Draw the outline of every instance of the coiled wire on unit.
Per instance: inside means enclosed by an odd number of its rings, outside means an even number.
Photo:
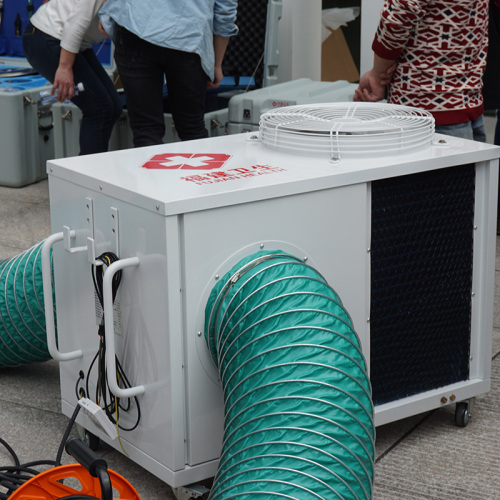
[[[278,252],[260,252],[241,261],[213,288],[206,306],[205,336],[212,357],[219,370],[224,396],[225,411],[224,440],[219,467],[210,495],[211,500],[276,497],[305,500],[314,499],[370,499],[373,484],[374,446],[373,408],[370,385],[359,341],[351,321],[338,296],[317,271],[289,254]]]

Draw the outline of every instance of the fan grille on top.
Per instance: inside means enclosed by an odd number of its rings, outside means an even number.
[[[420,109],[384,103],[355,103],[354,102],[290,106],[268,111],[260,117],[260,138],[265,145],[273,149],[316,156],[327,156],[334,160],[379,156],[388,156],[410,152],[426,148],[430,145],[434,134],[434,119],[430,113]]]

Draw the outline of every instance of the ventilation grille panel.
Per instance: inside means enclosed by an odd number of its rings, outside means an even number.
[[[467,380],[469,376],[469,362],[471,331],[473,244],[475,192],[475,165],[464,165],[372,182],[371,296],[370,328],[371,350],[371,380],[375,405],[381,404]]]
[[[260,121],[260,138],[267,147],[291,153],[327,157],[334,160],[380,156],[391,156],[425,149],[430,145],[434,134],[434,120],[431,114],[424,110],[403,106],[379,103],[337,103],[293,106],[276,109],[263,114]]]

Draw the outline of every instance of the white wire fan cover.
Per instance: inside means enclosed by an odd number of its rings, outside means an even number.
[[[260,139],[268,147],[289,153],[319,156],[326,156],[335,161],[347,158],[359,158],[379,156],[390,156],[425,149],[430,145],[434,134],[434,119],[430,113],[420,109],[384,103],[359,103],[347,102],[291,106],[265,112],[260,118]]]

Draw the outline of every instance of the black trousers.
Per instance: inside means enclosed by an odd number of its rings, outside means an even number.
[[[202,69],[200,55],[161,47],[143,40],[119,25],[116,31],[114,56],[125,93],[127,108],[135,147],[161,144],[165,131],[163,104],[163,84],[166,77],[169,103],[176,130],[181,140],[188,140],[208,137],[204,122],[206,86],[208,77]]]

